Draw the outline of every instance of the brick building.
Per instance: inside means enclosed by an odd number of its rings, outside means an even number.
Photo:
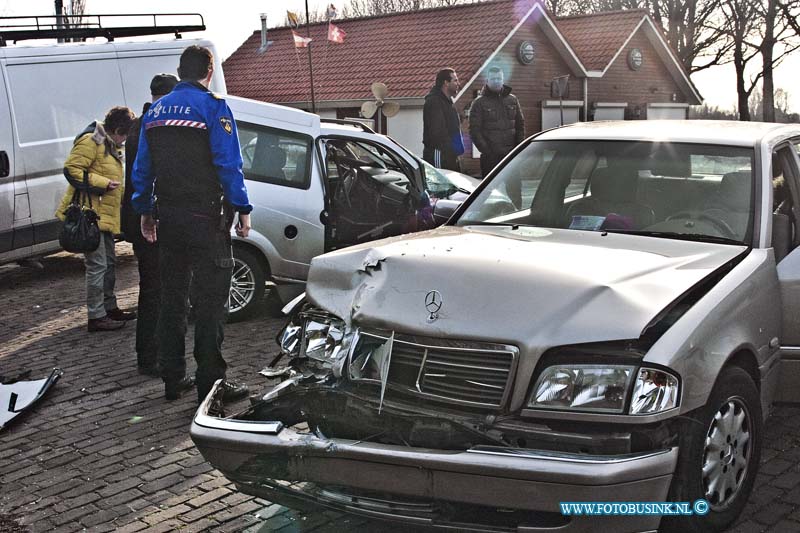
[[[484,83],[484,74],[490,66],[502,66],[506,80],[520,100],[526,120],[527,135],[561,124],[584,120],[625,119],[685,118],[689,105],[701,104],[701,97],[650,16],[643,10],[621,11],[554,19],[537,0],[499,0],[388,15],[334,21],[347,34],[343,45],[327,42],[327,23],[310,25],[317,111],[322,117],[357,118],[362,103],[373,98],[369,86],[378,80],[389,87],[389,99],[401,104],[401,113],[383,121],[383,130],[415,153],[422,154],[422,104],[439,68],[452,67],[457,71],[463,86],[454,103],[463,117],[466,152],[461,163],[467,173],[478,173],[477,156],[466,133],[469,107]],[[268,31],[267,39],[272,42],[265,52],[260,50],[262,32],[256,31],[223,64],[228,90],[231,94],[306,109],[311,107],[307,50],[295,48],[290,28],[276,28]],[[561,99],[556,77],[568,76],[566,86],[561,85]]]

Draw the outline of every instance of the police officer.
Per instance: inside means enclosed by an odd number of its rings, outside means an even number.
[[[141,216],[141,231],[147,242],[159,242],[159,266],[162,291],[157,330],[158,358],[167,401],[177,399],[193,385],[185,375],[186,305],[190,282],[194,283],[196,294],[193,302],[196,311],[194,356],[197,363],[196,382],[199,402],[204,399],[217,379],[225,377],[227,366],[220,352],[224,336],[225,309],[233,264],[230,234],[234,211],[238,213],[237,235],[247,237],[250,227],[250,205],[244,181],[237,129],[231,111],[223,99],[209,92],[208,87],[214,73],[213,56],[207,48],[193,45],[183,51],[177,71],[181,82],[167,95],[155,102],[143,117],[138,152],[132,179],[135,190],[131,203]],[[223,381],[224,398],[232,399],[244,396],[248,393],[246,385]]]

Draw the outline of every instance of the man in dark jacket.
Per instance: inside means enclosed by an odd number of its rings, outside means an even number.
[[[481,95],[472,104],[469,115],[469,130],[473,144],[481,153],[480,160],[482,176],[486,176],[510,151],[525,138],[524,119],[518,99],[511,92],[511,87],[504,85],[503,71],[497,67],[491,67],[488,72],[486,84]]]
[[[213,54],[206,48],[194,45],[183,50],[177,70],[181,81],[170,93],[154,103],[143,117],[138,150],[132,180],[135,189],[132,199],[133,208],[141,215],[142,236],[150,243],[158,241],[161,299],[157,329],[158,357],[167,400],[177,400],[184,391],[185,365],[186,303],[191,281],[196,287],[194,342],[194,356],[197,363],[196,377],[198,400],[202,402],[217,380],[222,380],[223,398],[232,399],[248,394],[246,385],[225,381],[227,366],[221,351],[224,335],[225,307],[228,297],[233,263],[230,231],[235,212],[239,213],[236,234],[245,239],[250,231],[250,205],[244,179],[237,127],[231,111],[224,99],[208,91],[214,71]],[[154,212],[157,195],[157,225]]]
[[[450,68],[440,70],[437,74],[435,85],[426,97],[423,110],[423,158],[429,163],[438,168],[460,171],[458,157],[465,152],[461,135],[459,115],[453,104],[453,98],[458,94],[459,86],[459,80],[454,70]]]
[[[139,277],[138,318],[136,330],[136,343],[138,373],[155,377],[161,376],[157,368],[156,347],[156,328],[159,310],[160,292],[158,249],[156,244],[148,243],[141,234],[140,217],[131,206],[131,198],[133,193],[132,172],[138,149],[141,121],[141,116],[135,122],[128,134],[125,147],[126,158],[125,188],[122,206],[122,229],[126,240],[131,243],[138,263]],[[156,74],[150,84],[152,103],[170,92],[178,84],[178,78],[171,74]],[[142,115],[147,112],[151,104],[145,102]],[[189,386],[189,377],[184,386]]]

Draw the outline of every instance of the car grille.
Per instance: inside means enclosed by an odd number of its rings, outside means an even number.
[[[458,346],[449,346],[431,344],[437,340],[427,339],[430,343],[416,339],[412,341],[395,335],[392,351],[387,382],[411,392],[450,402],[491,407],[499,407],[503,405],[510,387],[510,383],[516,359],[516,349],[510,346],[481,343],[452,343]],[[389,336],[361,332],[362,338],[385,339]],[[359,350],[360,341],[355,347]]]

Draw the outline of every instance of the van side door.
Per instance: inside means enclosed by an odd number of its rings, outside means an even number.
[[[8,97],[4,65],[0,65],[0,262],[5,262],[20,257],[25,257],[33,244],[33,232],[31,224],[30,210],[25,179],[23,175],[17,176],[15,161],[15,144],[10,102]]]

